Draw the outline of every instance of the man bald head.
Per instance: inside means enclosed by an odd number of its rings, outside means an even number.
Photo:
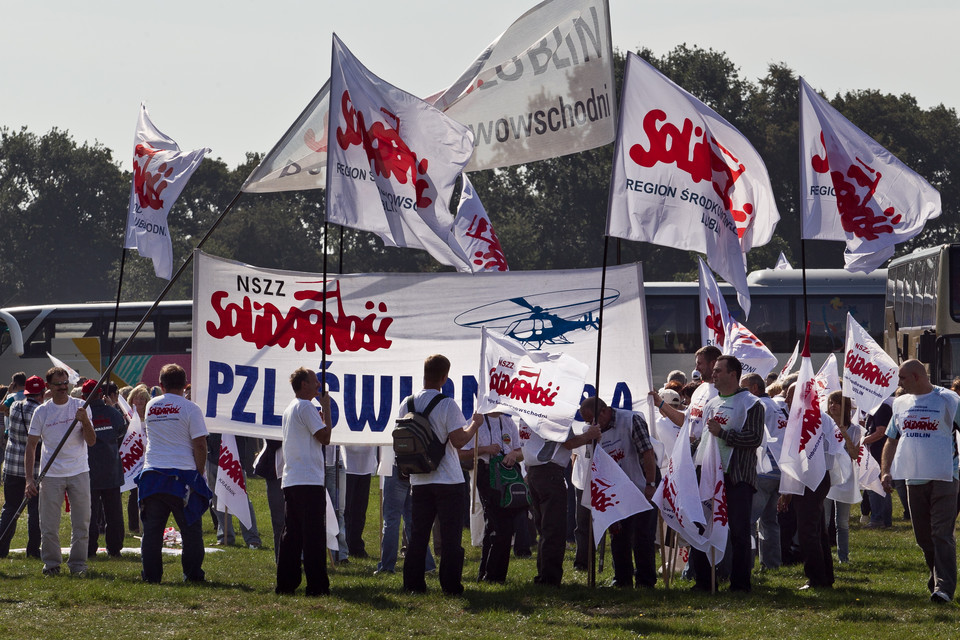
[[[924,365],[918,360],[914,359],[910,359],[901,364],[899,371],[899,384],[905,393],[917,395],[923,395],[932,391],[932,385],[930,381],[928,373]]]

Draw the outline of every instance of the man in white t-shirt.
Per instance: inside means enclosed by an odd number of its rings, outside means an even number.
[[[301,558],[306,581],[305,596],[328,595],[330,591],[324,556],[326,544],[326,510],[325,467],[323,449],[331,441],[330,397],[325,392],[320,398],[320,411],[312,401],[321,385],[314,371],[300,367],[289,378],[295,397],[285,410],[282,417],[282,446],[284,461],[281,483],[284,499],[284,524],[277,556],[277,577],[275,590],[276,594],[293,594],[301,582]]]
[[[201,516],[208,507],[212,494],[203,476],[207,452],[206,438],[208,434],[200,407],[185,398],[186,372],[180,365],[168,364],[161,369],[159,380],[163,394],[150,400],[146,407],[144,424],[147,444],[143,471],[137,480],[143,536],[141,543],[142,577],[146,582],[157,583],[163,578],[162,556],[163,534],[170,515],[174,517],[182,539],[181,561],[184,581],[201,582],[206,578],[202,566],[204,555]]]
[[[52,392],[51,398],[35,410],[30,425],[24,461],[25,467],[25,495],[31,497],[38,494],[33,471],[36,447],[42,440],[40,470],[47,469],[39,487],[39,503],[41,538],[41,558],[44,564],[43,573],[48,576],[59,574],[62,558],[59,533],[64,494],[68,496],[71,506],[71,547],[68,566],[72,574],[84,575],[87,569],[89,526],[91,510],[91,498],[87,447],[96,443],[96,435],[88,411],[83,409],[83,401],[69,396],[69,377],[67,372],[58,366],[47,370],[46,381]],[[82,427],[67,433],[71,426],[78,420]],[[63,446],[54,458],[53,453],[62,440]]]
[[[462,545],[462,522],[465,498],[461,488],[464,478],[457,451],[472,439],[483,421],[483,416],[476,414],[468,425],[464,426],[465,419],[456,401],[451,398],[444,398],[430,411],[428,419],[437,438],[446,444],[445,453],[437,469],[431,472],[410,474],[412,494],[412,529],[403,569],[403,583],[405,591],[426,592],[425,573],[427,547],[434,520],[438,518],[441,555],[439,578],[443,592],[448,595],[458,595],[463,592],[462,575],[464,552]],[[424,363],[423,389],[412,397],[416,411],[423,412],[435,397],[439,395],[448,378],[450,363],[446,357],[438,354],[427,357]],[[398,411],[398,418],[408,414],[407,398],[403,400]]]
[[[915,538],[922,551],[930,573],[927,585],[934,603],[948,603],[953,600],[957,579],[956,546],[954,528],[957,514],[958,476],[958,457],[955,431],[959,429],[958,416],[959,397],[952,391],[933,385],[923,364],[917,360],[907,360],[899,368],[899,383],[904,393],[894,400],[892,418],[886,432],[887,439],[882,453],[881,478],[884,489],[889,493],[894,490],[893,480],[905,480]]]

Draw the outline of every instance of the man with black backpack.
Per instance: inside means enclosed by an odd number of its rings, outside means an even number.
[[[400,438],[396,436],[416,435],[416,425],[427,419],[433,435],[425,447],[428,455],[419,468],[428,470],[410,473],[412,489],[412,529],[403,569],[403,589],[413,592],[426,592],[425,563],[430,534],[435,518],[439,520],[441,555],[439,578],[443,593],[456,596],[463,592],[462,577],[464,551],[461,545],[462,533],[463,496],[460,485],[464,479],[456,450],[468,443],[483,423],[483,417],[476,413],[468,425],[464,426],[464,417],[455,400],[442,396],[441,390],[448,377],[450,364],[446,357],[438,354],[429,356],[424,363],[423,389],[400,404],[394,441],[398,468],[404,472],[405,454],[401,448],[418,449],[408,443],[415,438]],[[443,443],[443,457],[429,455],[436,450],[436,442]]]

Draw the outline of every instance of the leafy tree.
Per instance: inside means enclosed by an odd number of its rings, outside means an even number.
[[[115,294],[115,286],[111,278],[110,265],[120,255],[120,236],[128,198],[129,184],[112,158],[110,151],[98,143],[78,145],[67,132],[54,129],[41,137],[24,129],[15,132],[3,127],[0,131],[0,219],[5,239],[0,266],[0,303],[4,306],[42,303],[51,300],[70,302],[111,299]]]

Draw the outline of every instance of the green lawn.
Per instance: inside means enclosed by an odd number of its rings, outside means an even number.
[[[512,558],[507,585],[478,585],[469,579],[476,571],[480,551],[466,544],[465,595],[453,599],[440,595],[435,575],[428,578],[429,595],[415,596],[402,592],[400,575],[374,576],[375,559],[355,560],[331,573],[332,597],[275,597],[272,538],[262,479],[249,481],[265,546],[258,551],[237,547],[206,556],[207,585],[185,585],[179,581],[179,558],[166,558],[163,585],[141,583],[139,557],[91,560],[88,578],[42,578],[40,561],[13,555],[0,561],[0,638],[254,638],[332,637],[337,638],[421,637],[512,638],[758,638],[777,640],[800,638],[949,638],[960,637],[960,609],[957,605],[937,606],[927,601],[925,569],[908,524],[898,520],[892,530],[874,531],[851,524],[851,563],[837,566],[837,588],[826,592],[797,592],[804,580],[799,566],[754,575],[754,593],[705,595],[688,592],[689,584],[678,580],[670,591],[627,592],[605,587],[587,588],[585,575],[572,570],[572,552],[568,552],[564,587],[557,589],[532,585],[536,560]],[[368,551],[377,552],[377,489],[374,485],[365,537]],[[22,516],[13,548],[26,546],[25,520]],[[210,546],[216,537],[205,515],[205,539]],[[610,559],[597,584],[604,584],[611,578]],[[63,544],[68,545],[67,521],[64,517]],[[126,544],[134,547],[138,541],[128,537]]]

